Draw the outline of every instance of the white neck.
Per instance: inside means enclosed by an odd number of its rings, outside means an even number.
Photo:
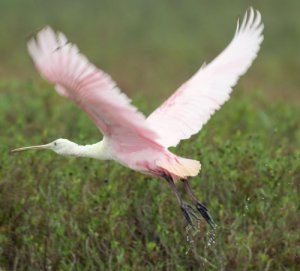
[[[88,145],[79,145],[75,143],[70,141],[66,147],[56,151],[59,154],[67,156],[83,157],[87,157],[102,160],[110,160],[112,159],[106,144],[104,140],[94,144]]]

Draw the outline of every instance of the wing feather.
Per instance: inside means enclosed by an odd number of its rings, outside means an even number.
[[[245,15],[241,24],[238,22],[234,38],[224,51],[209,64],[204,64],[194,76],[185,83],[158,108],[148,117],[147,122],[158,133],[161,138],[159,142],[165,147],[176,146],[181,140],[186,139],[199,132],[204,124],[208,121],[213,113],[217,110],[229,99],[232,88],[237,82],[240,76],[246,72],[256,57],[263,39],[263,26],[260,13],[251,9]]]
[[[86,57],[81,54],[76,46],[68,42],[66,37],[61,33],[55,33],[50,27],[46,27],[38,33],[36,39],[31,39],[28,43],[28,50],[38,70],[44,78],[54,85],[59,94],[71,100],[87,113],[90,118],[97,126],[104,135],[106,137],[113,141],[118,142],[118,146],[123,149],[130,148],[133,143],[137,150],[139,146],[142,148],[149,144],[156,144],[157,134],[149,127],[143,114],[139,112],[131,103],[130,99],[123,93],[119,89],[109,75],[98,69],[88,61]]]

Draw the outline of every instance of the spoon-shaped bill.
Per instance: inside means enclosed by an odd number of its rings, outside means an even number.
[[[25,147],[18,148],[10,151],[12,152],[10,153],[20,152],[29,150],[40,149],[49,149],[50,145],[51,144],[43,144],[45,145],[40,145]]]

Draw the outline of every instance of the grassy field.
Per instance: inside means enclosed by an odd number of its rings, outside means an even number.
[[[102,1],[64,1],[12,1],[0,2],[0,266],[0,270],[165,270],[298,270],[300,265],[300,109],[299,70],[300,19],[298,12],[300,5],[297,1],[273,1],[271,6],[265,1],[234,1],[230,4],[219,4],[215,1],[152,1]],[[227,43],[233,35],[236,18],[251,5],[260,9],[265,23],[265,40],[257,61],[236,87],[231,100],[217,113],[198,135],[180,145],[174,152],[179,155],[201,160],[202,172],[190,182],[198,196],[205,202],[218,226],[214,233],[202,222],[198,231],[189,231],[167,183],[131,171],[111,162],[60,157],[51,152],[35,152],[13,155],[8,151],[16,147],[46,143],[63,136],[83,145],[101,140],[99,132],[83,113],[72,104],[58,96],[49,85],[42,81],[34,70],[26,51],[26,39],[39,28],[48,24],[64,31],[91,60],[111,74],[142,111],[148,113],[192,74],[203,62],[212,59]]]

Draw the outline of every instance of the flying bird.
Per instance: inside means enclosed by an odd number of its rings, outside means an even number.
[[[132,105],[130,100],[117,86],[110,76],[90,63],[85,56],[81,54],[76,46],[68,41],[64,34],[53,31],[50,27],[46,27],[38,33],[36,39],[32,38],[28,43],[28,50],[37,69],[45,80],[53,84],[58,94],[72,101],[88,115],[103,135],[103,139],[99,142],[91,145],[79,145],[66,139],[58,139],[48,144],[19,148],[11,152],[16,152],[35,149],[48,149],[65,156],[89,157],[101,160],[113,160],[133,170],[167,180],[176,197],[184,216],[189,224],[193,225],[193,217],[199,213],[214,228],[214,222],[205,205],[200,202],[191,188],[187,178],[197,176],[201,168],[200,161],[180,157],[167,149],[177,146],[180,141],[186,139],[199,132],[215,111],[228,100],[233,87],[241,75],[247,71],[256,57],[263,39],[263,26],[260,13],[250,8],[245,15],[240,25],[238,21],[235,34],[231,42],[211,63],[204,65],[185,83],[147,118]],[[181,180],[193,203],[193,206],[183,201],[174,183]]]

